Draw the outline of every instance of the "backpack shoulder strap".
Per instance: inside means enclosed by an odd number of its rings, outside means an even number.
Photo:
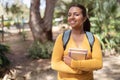
[[[65,51],[66,47],[66,46],[69,40],[71,32],[71,30],[67,30],[65,31],[64,31],[62,39],[63,41],[63,47]]]
[[[91,32],[86,32],[87,37],[90,45],[91,51],[92,53],[92,47],[94,43],[94,39],[95,41],[94,36]]]

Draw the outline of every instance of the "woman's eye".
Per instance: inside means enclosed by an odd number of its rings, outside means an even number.
[[[72,14],[68,14],[68,17],[72,16],[70,15]]]
[[[75,14],[75,16],[79,16],[79,14]]]
[[[81,14],[75,13],[71,14],[68,14],[68,17],[73,16],[71,15],[75,16],[79,16]]]

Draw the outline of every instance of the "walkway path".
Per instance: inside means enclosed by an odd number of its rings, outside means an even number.
[[[103,64],[103,68],[100,70],[94,71],[94,76],[95,80],[120,80],[120,56],[110,56],[112,57],[107,57],[103,58],[104,63]],[[55,72],[51,70],[51,71],[50,73],[50,69],[48,72],[46,71],[47,74],[40,74],[42,79],[37,79],[40,80],[56,80],[56,73]],[[44,77],[41,76],[45,75],[44,76]],[[43,73],[45,73],[44,71]]]
[[[95,76],[94,75],[95,79],[96,80],[120,80],[120,56],[113,56],[109,57],[105,57],[103,60],[103,68],[100,70],[94,72]]]

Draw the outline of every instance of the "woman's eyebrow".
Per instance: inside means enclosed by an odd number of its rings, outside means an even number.
[[[68,14],[71,13],[80,13],[78,12],[74,11],[76,12],[68,12]]]

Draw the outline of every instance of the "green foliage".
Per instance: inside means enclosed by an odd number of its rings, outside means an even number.
[[[96,4],[93,5],[96,6],[94,10],[93,11],[94,17],[93,15],[90,19],[92,23],[92,32],[97,33],[98,36],[101,43],[103,49],[107,49],[109,50],[114,49],[118,52],[120,49],[120,36],[119,38],[120,33],[119,30],[120,20],[119,16],[120,17],[118,13],[118,11],[117,11],[120,6],[118,4],[116,0],[115,1],[111,0],[105,0],[107,1],[102,0],[104,1],[96,1]]]
[[[10,47],[7,45],[0,44],[0,54],[4,54],[5,52],[9,52],[10,51]]]
[[[10,62],[7,57],[6,57],[4,53],[6,53],[10,51],[10,47],[6,45],[0,44],[0,70],[3,68],[7,68],[5,67],[9,66]]]
[[[28,52],[29,52],[29,56],[34,59],[45,58],[50,58],[51,56],[52,51],[53,47],[53,42],[49,42],[43,43],[45,44],[38,42],[40,41],[35,41],[29,49]]]
[[[9,11],[10,9],[11,13],[15,14],[19,14],[23,12],[22,11],[20,7],[21,6],[16,5],[18,4],[14,4],[10,7]]]
[[[4,27],[5,26],[9,28],[11,25],[12,24],[8,21],[5,21],[4,23]]]

